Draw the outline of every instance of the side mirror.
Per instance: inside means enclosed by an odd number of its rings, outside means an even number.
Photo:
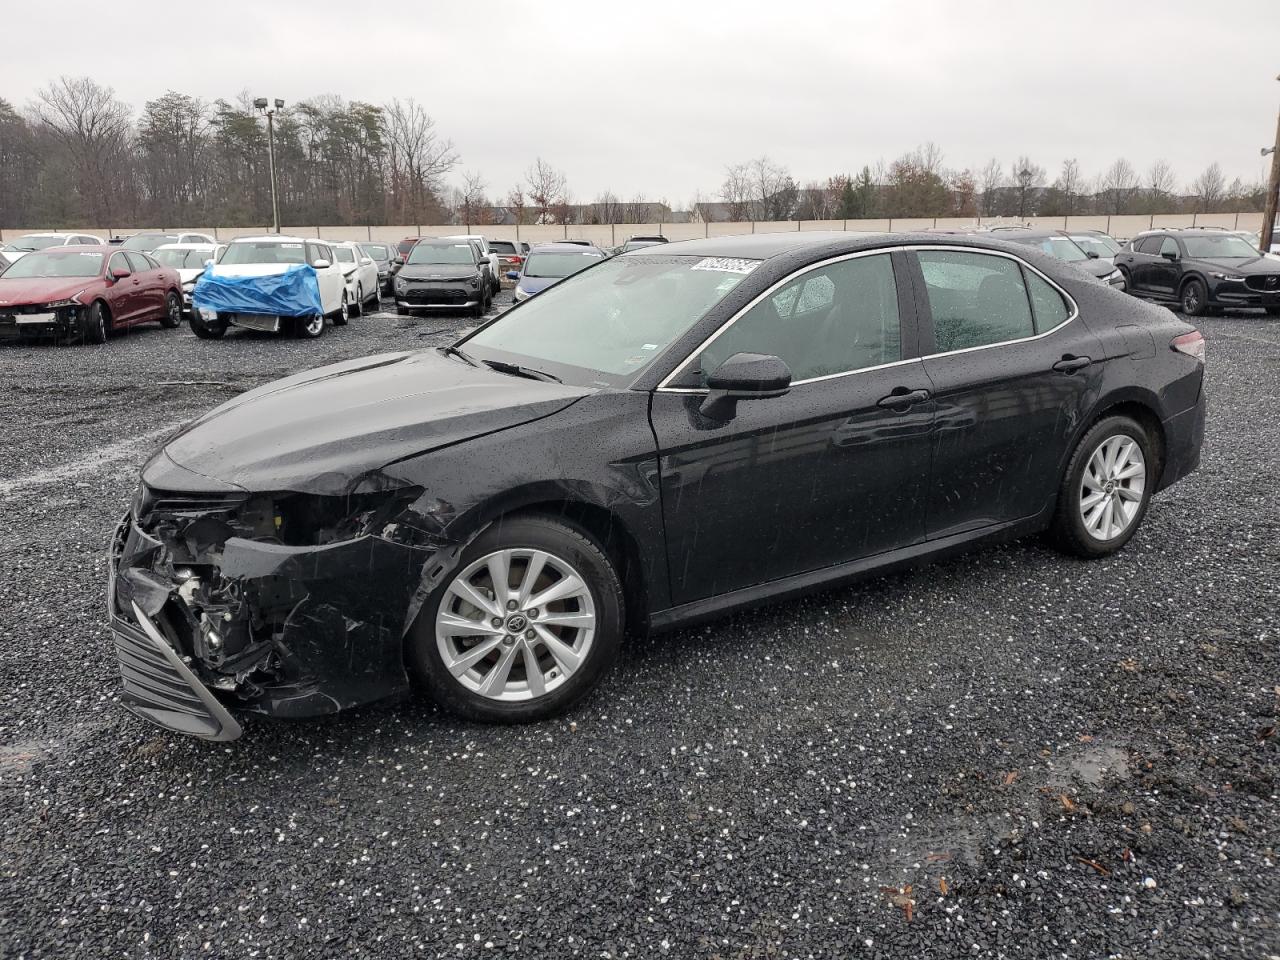
[[[1099,254],[1095,251],[1087,251],[1085,256],[1089,259],[1099,259]]]
[[[490,266],[490,263],[487,258],[478,260],[476,266],[482,268],[486,268]]]
[[[1163,258],[1172,262],[1178,260],[1178,254],[1173,251],[1164,251],[1160,254]]]
[[[506,279],[513,280],[518,280],[520,275],[518,271],[510,270],[505,273]]]
[[[114,281],[120,281],[128,278],[132,275],[132,271],[126,268],[114,268],[111,272],[111,276]]]
[[[791,382],[791,371],[785,362],[777,356],[746,353],[738,353],[728,358],[707,377],[709,392],[699,411],[711,419],[726,421],[734,417],[738,400],[778,397],[788,393]]]
[[[324,269],[330,267],[331,265],[330,261],[326,259],[320,258],[315,261],[312,265],[315,269]]]

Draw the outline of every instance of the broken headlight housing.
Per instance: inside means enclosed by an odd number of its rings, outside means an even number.
[[[394,490],[335,495],[292,493],[251,497],[238,514],[239,525],[245,530],[240,536],[292,546],[319,546],[371,535],[386,535],[393,539],[398,519],[423,492],[419,487],[407,487]]]

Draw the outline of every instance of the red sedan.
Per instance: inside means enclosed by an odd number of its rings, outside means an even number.
[[[182,317],[181,282],[177,270],[162,266],[145,253],[103,245],[66,246],[30,253],[13,263],[0,276],[0,338],[50,332],[60,339],[103,344],[110,333],[145,322],[158,321],[163,327],[178,327]]]

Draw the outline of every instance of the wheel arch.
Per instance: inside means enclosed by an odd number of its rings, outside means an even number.
[[[1107,417],[1115,415],[1127,416],[1140,424],[1156,447],[1156,477],[1162,476],[1167,462],[1167,438],[1159,412],[1159,405],[1155,396],[1139,388],[1132,388],[1109,395],[1098,403],[1087,420],[1083,422],[1063,464],[1064,471],[1072,454],[1087,432],[1096,424]]]
[[[1199,270],[1192,270],[1184,273],[1179,279],[1176,291],[1176,296],[1180,300],[1187,285],[1193,280],[1197,280],[1205,287],[1206,303],[1211,299],[1212,289],[1206,276]]]

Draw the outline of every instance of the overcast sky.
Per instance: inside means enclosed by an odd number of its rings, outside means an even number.
[[[537,155],[566,172],[575,200],[588,201],[607,188],[626,198],[641,194],[683,208],[698,191],[715,200],[727,164],[767,153],[801,182],[891,159],[929,139],[941,146],[947,167],[978,169],[994,156],[1008,165],[1023,152],[1054,174],[1065,157],[1076,157],[1091,177],[1121,154],[1143,172],[1158,158],[1170,160],[1185,183],[1216,159],[1228,178],[1261,179],[1260,147],[1273,141],[1280,91],[1280,0],[1156,0],[1146,3],[1082,0],[1049,4],[994,0],[760,3],[669,0],[445,3],[440,0],[378,3],[219,0],[208,5],[141,1],[120,7],[79,0],[24,4],[5,0],[0,16],[6,51],[0,61],[0,96],[20,106],[58,74],[89,74],[136,107],[169,89],[211,99],[247,92],[294,101],[326,92],[379,104],[392,97],[413,97],[424,105],[461,155],[461,170],[480,171],[495,196],[505,194]]]

